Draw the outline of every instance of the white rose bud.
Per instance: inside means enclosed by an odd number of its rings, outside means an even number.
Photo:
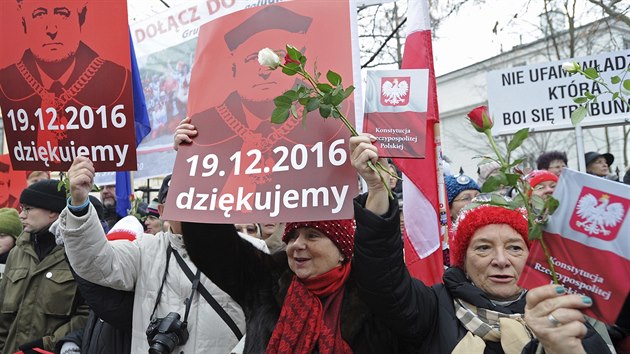
[[[562,69],[565,71],[570,74],[575,74],[580,68],[579,64],[574,62],[566,62],[562,64]]]
[[[263,48],[265,49],[260,50],[258,54],[258,61],[260,65],[269,67],[270,69],[275,70],[280,64],[280,59],[278,55],[272,50],[268,48]]]
[[[144,192],[142,191],[136,191],[132,194],[134,194],[134,198],[138,200],[141,200],[143,196]]]

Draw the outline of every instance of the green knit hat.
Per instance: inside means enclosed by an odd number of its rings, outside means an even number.
[[[0,208],[0,233],[6,234],[16,238],[22,233],[23,228],[22,223],[16,210],[12,208]]]

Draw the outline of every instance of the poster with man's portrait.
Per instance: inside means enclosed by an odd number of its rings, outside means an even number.
[[[0,2],[0,45],[3,49],[0,59],[0,107],[13,167],[18,170],[43,170],[54,171],[67,170],[77,155],[90,157],[98,171],[134,170],[136,165],[133,103],[130,64],[130,48],[126,1],[48,0],[5,0]]]
[[[188,112],[198,130],[192,145],[179,147],[165,213],[172,219],[191,221],[232,222],[339,219],[352,217],[352,199],[358,192],[358,179],[350,163],[347,150],[350,133],[339,119],[332,118],[324,119],[315,111],[308,114],[304,120],[291,117],[283,124],[272,124],[271,119],[275,97],[304,83],[298,76],[286,76],[280,69],[272,71],[258,63],[258,51],[268,47],[284,59],[287,43],[298,49],[307,57],[306,70],[312,73],[315,67],[322,73],[321,80],[325,82],[328,69],[340,74],[344,88],[360,80],[353,77],[353,55],[359,51],[353,49],[351,18],[355,9],[350,1],[319,2],[307,1],[291,1],[239,11],[211,21],[200,28],[188,99]],[[352,95],[339,108],[354,125],[355,107]]]

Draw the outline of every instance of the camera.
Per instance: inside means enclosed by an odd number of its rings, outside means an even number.
[[[180,315],[175,312],[170,312],[165,318],[156,318],[152,319],[146,331],[147,338],[149,345],[149,354],[170,354],[176,346],[185,344],[189,337],[189,334],[187,328],[187,323],[180,321]]]

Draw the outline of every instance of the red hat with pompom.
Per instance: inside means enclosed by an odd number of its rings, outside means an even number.
[[[476,207],[462,211],[458,218],[456,226],[450,233],[449,242],[451,265],[456,266],[463,267],[465,255],[473,235],[479,229],[485,226],[495,224],[506,224],[510,226],[521,235],[521,236],[529,248],[530,242],[528,238],[528,224],[526,216],[526,210],[521,208],[515,210],[493,205],[483,204]]]

